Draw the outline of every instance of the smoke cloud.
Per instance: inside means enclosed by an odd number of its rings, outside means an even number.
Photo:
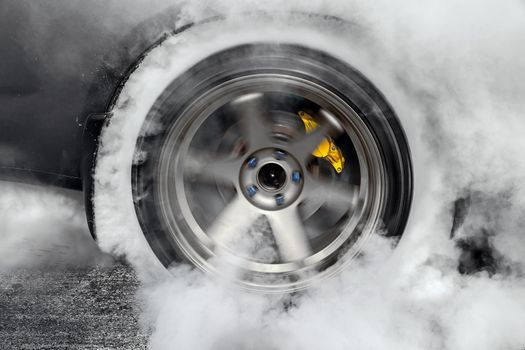
[[[42,188],[37,186],[0,182],[0,273],[6,273],[20,269],[54,269],[84,268],[99,265],[112,264],[112,258],[100,251],[92,239],[88,230],[82,204],[82,195],[72,191]]]
[[[328,52],[351,63],[371,79],[391,102],[401,119],[412,147],[416,178],[415,204],[406,232],[396,249],[393,241],[377,236],[365,248],[364,255],[340,276],[306,292],[288,296],[263,296],[235,290],[184,266],[173,269],[174,278],[146,285],[141,294],[146,306],[145,320],[154,328],[150,346],[154,349],[183,348],[206,349],[422,349],[522,349],[525,345],[525,280],[523,276],[525,241],[523,227],[525,164],[522,160],[524,121],[525,72],[524,49],[520,44],[525,38],[525,8],[522,2],[508,2],[503,5],[470,1],[459,4],[448,1],[430,4],[413,1],[394,3],[383,1],[371,3],[353,2],[289,2],[279,9],[287,11],[295,10],[336,15],[354,24],[353,32],[347,28],[336,35],[330,23],[309,22],[307,30],[302,20],[282,14],[267,23],[250,22],[251,32],[235,30],[244,24],[231,11],[241,12],[253,6],[266,12],[277,8],[275,3],[241,5],[236,1],[185,5],[182,12],[189,22],[219,13],[234,16],[234,20],[220,24],[221,34],[214,37],[203,27],[181,39],[182,44],[192,41],[191,50],[183,51],[193,61],[217,48],[255,39],[299,42]],[[470,205],[466,219],[451,238],[453,202],[459,198],[468,198]],[[159,68],[145,67],[138,79],[153,75]],[[167,50],[157,59],[162,60],[181,52]],[[160,68],[172,77],[177,74],[168,64]],[[195,42],[209,42],[213,37],[216,47]],[[133,109],[122,112],[129,116],[135,115]]]
[[[400,349],[525,349],[525,231],[525,163],[524,159],[525,107],[525,4],[521,1],[494,2],[469,0],[461,2],[377,1],[265,1],[220,1],[175,2],[180,9],[177,26],[222,14],[229,19],[197,26],[168,40],[144,60],[123,89],[108,129],[103,133],[100,162],[97,166],[95,207],[100,244],[103,250],[125,256],[136,268],[143,283],[138,295],[143,304],[143,326],[152,329],[151,349]],[[289,295],[262,295],[239,290],[182,265],[171,270],[173,276],[167,277],[143,238],[135,215],[129,178],[135,143],[142,121],[154,100],[173,78],[210,53],[238,44],[262,40],[298,43],[325,51],[354,65],[380,89],[398,113],[412,148],[415,178],[414,204],[405,234],[399,243],[377,235],[365,246],[363,255],[339,276],[305,292]],[[69,206],[67,200],[44,191],[31,210],[21,210],[16,199],[25,192],[6,186],[0,199],[3,236],[11,243],[0,246],[0,255],[10,257],[8,247],[18,247],[28,240],[24,232],[61,229],[60,242],[68,231],[84,230],[77,208]],[[454,203],[460,197],[471,203],[464,223],[452,231]],[[352,24],[348,26],[329,19],[304,17],[292,11],[339,16]],[[56,207],[60,217],[73,218],[68,223],[49,215],[49,203]],[[267,18],[245,14],[254,10],[277,14]],[[57,249],[51,242],[42,246]]]

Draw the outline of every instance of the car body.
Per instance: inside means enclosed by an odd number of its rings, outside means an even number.
[[[29,1],[5,1],[0,6],[0,43],[2,50],[0,79],[0,178],[8,180],[46,184],[81,190],[83,186],[83,157],[92,154],[93,142],[97,135],[90,119],[100,121],[108,110],[114,96],[127,74],[143,53],[165,34],[175,28],[169,26],[176,14],[175,8],[144,19],[131,18],[118,24],[118,30],[105,25],[118,16],[121,9],[115,6],[83,5],[77,2],[67,5],[52,1],[36,4]]]

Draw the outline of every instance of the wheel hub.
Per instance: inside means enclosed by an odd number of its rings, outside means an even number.
[[[285,208],[296,201],[301,193],[303,185],[303,172],[299,163],[291,154],[278,149],[266,148],[255,152],[249,156],[243,164],[240,170],[240,187],[244,195],[250,203],[260,209],[267,210],[277,210]]]
[[[258,182],[262,187],[264,189],[268,191],[277,191],[281,189],[284,185],[287,179],[287,174],[283,167],[277,163],[266,163],[259,171],[257,177]]]

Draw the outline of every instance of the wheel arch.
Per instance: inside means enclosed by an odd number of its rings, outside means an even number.
[[[94,185],[94,180],[93,176],[96,164],[100,136],[104,128],[111,121],[111,112],[124,86],[129,78],[150,51],[159,45],[171,36],[181,32],[193,26],[193,23],[183,25],[178,28],[173,28],[179,10],[174,6],[167,10],[141,23],[132,29],[116,46],[116,50],[111,50],[101,61],[96,77],[88,89],[88,96],[83,119],[78,122],[82,125],[79,136],[81,152],[81,159],[80,170],[86,217],[91,235],[96,240],[96,231],[94,221],[94,205],[93,201]],[[103,90],[99,86],[103,84]]]

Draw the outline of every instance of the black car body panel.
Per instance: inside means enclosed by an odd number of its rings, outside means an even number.
[[[100,126],[101,113],[107,112],[115,93],[143,52],[169,32],[174,30],[177,11],[171,7],[160,12],[151,10],[139,16],[127,16],[124,20],[120,15],[123,9],[116,1],[104,1],[90,2],[49,0],[36,2],[30,1],[6,0],[0,6],[0,46],[2,53],[0,60],[0,179],[15,181],[40,183],[82,190],[83,163],[86,164],[86,154],[92,154]],[[89,115],[95,115],[96,122],[88,122]],[[95,128],[86,131],[86,125]]]

